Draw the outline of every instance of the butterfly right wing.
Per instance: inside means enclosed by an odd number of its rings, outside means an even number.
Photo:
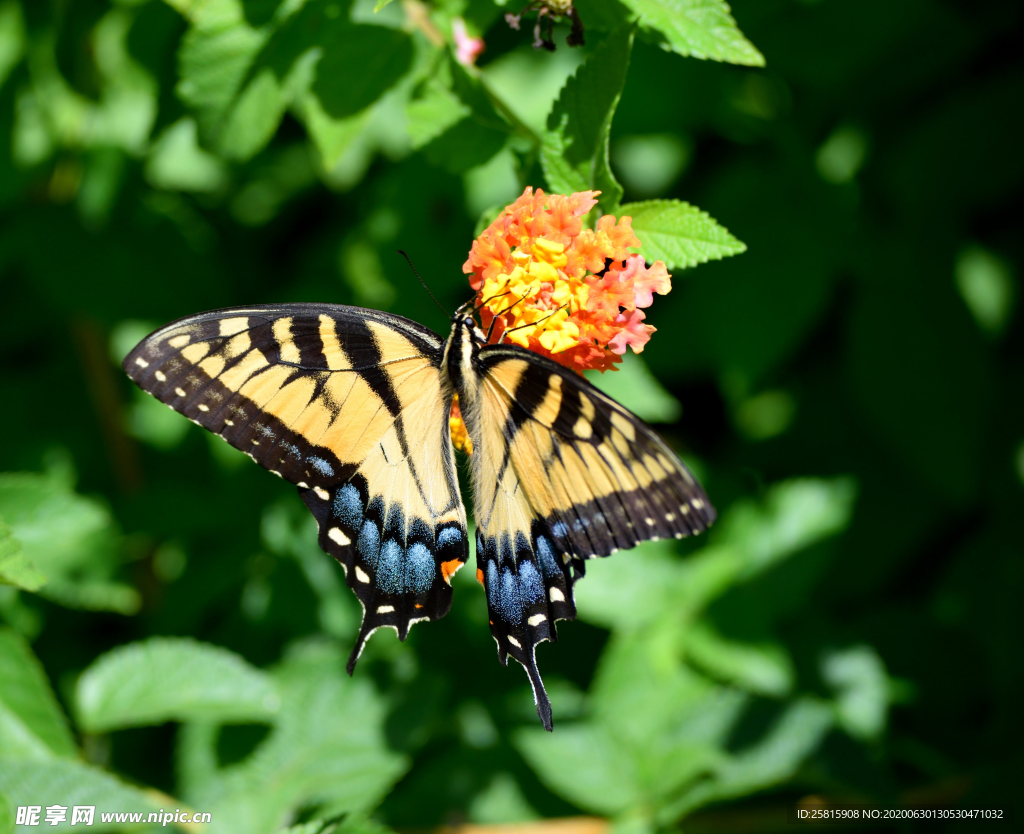
[[[451,606],[450,576],[468,557],[465,516],[458,489],[448,424],[451,397],[439,373],[443,340],[429,330],[409,320],[379,312],[337,305],[290,304],[221,310],[189,317],[161,328],[138,345],[123,362],[127,374],[146,391],[249,455],[254,461],[296,485],[319,525],[319,545],[346,568],[347,581],[364,607],[364,620],[349,664],[352,668],[367,638],[378,626],[393,626],[403,640],[414,622],[442,617]]]
[[[478,567],[487,592],[493,634],[502,660],[509,654],[527,668],[542,721],[550,729],[550,707],[536,666],[535,647],[542,641],[556,639],[555,621],[575,618],[573,583],[583,575],[585,560],[631,548],[641,541],[700,534],[714,521],[715,513],[703,490],[676,455],[641,420],[579,376],[549,360],[514,346],[488,346],[478,352],[480,395],[473,460]]]

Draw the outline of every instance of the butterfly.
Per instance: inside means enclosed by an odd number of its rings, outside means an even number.
[[[448,339],[409,319],[369,309],[327,304],[286,304],[223,309],[186,317],[160,328],[137,345],[123,361],[125,371],[142,389],[249,455],[255,462],[295,485],[319,526],[319,546],[339,562],[363,609],[362,624],[347,667],[352,672],[368,637],[381,626],[393,627],[403,641],[414,623],[442,618],[452,606],[451,576],[469,560],[469,541],[448,420],[456,393],[473,448],[471,478],[476,529],[477,577],[486,591],[490,626],[503,665],[510,656],[525,667],[543,726],[552,729],[551,706],[536,663],[536,645],[556,639],[555,621],[575,619],[574,582],[584,575],[585,561],[651,540],[700,534],[716,517],[703,489],[671,449],[636,416],[572,371],[516,345],[488,344],[466,304],[456,312]]]

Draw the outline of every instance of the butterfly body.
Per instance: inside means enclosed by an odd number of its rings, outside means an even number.
[[[457,313],[447,340],[413,321],[381,312],[337,305],[292,304],[219,310],[181,319],[151,334],[124,359],[125,371],[145,390],[249,454],[258,463],[294,484],[319,525],[319,545],[338,560],[365,613],[349,665],[351,672],[367,638],[380,626],[392,626],[403,640],[414,623],[443,617],[452,604],[451,576],[469,559],[468,537],[449,429],[450,406],[456,393],[474,450],[471,460],[478,575],[486,590],[492,632],[503,664],[510,655],[527,669],[542,722],[551,729],[551,712],[534,656],[538,643],[556,639],[555,621],[574,618],[573,583],[583,575],[585,560],[635,546],[639,541],[700,533],[715,519],[706,495],[673,452],[636,417],[571,371],[515,345],[489,345],[472,318]]]

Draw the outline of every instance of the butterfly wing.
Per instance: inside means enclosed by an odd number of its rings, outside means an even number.
[[[572,583],[583,575],[585,560],[635,546],[640,541],[700,534],[714,521],[715,513],[705,493],[673,451],[638,418],[582,378],[555,363],[513,346],[488,346],[477,353],[481,386],[478,435],[473,459],[478,568],[487,592],[491,625],[503,663],[509,654],[528,670],[542,722],[551,729],[550,707],[535,662],[536,644],[556,638],[554,621],[576,618]]]
[[[430,330],[406,319],[375,311],[337,305],[294,304],[227,309],[188,317],[161,328],[142,341],[123,361],[125,372],[144,390],[249,455],[257,463],[296,485],[319,525],[319,545],[339,561],[364,610],[363,624],[348,666],[351,671],[368,636],[380,626],[392,626],[403,640],[414,622],[442,617],[451,606],[450,576],[467,560],[468,544],[448,425],[451,396],[440,370],[444,341]]]

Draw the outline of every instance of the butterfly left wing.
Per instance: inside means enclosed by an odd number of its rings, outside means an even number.
[[[572,584],[583,575],[585,560],[632,547],[642,541],[700,534],[716,517],[706,494],[672,450],[639,419],[582,378],[551,361],[514,346],[488,346],[477,352],[480,387],[473,460],[478,570],[487,592],[491,625],[502,663],[508,654],[525,666],[530,678],[541,719],[551,729],[551,711],[535,661],[536,644],[556,640],[555,621],[576,618]]]
[[[375,311],[337,305],[290,304],[221,310],[189,317],[163,327],[142,341],[124,360],[125,371],[141,388],[246,453],[257,463],[296,485],[319,525],[319,545],[341,563],[365,613],[349,666],[351,671],[368,636],[379,626],[393,626],[403,640],[414,622],[445,616],[451,605],[450,577],[467,559],[468,544],[448,425],[451,396],[440,370],[443,342],[435,333],[407,319]]]

